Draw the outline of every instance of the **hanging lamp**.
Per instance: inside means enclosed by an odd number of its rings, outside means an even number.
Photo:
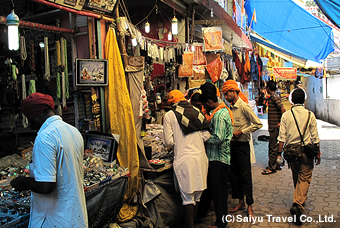
[[[145,23],[145,32],[148,33],[150,32],[150,25],[148,21]]]
[[[174,16],[172,20],[172,34],[177,35],[178,33],[178,21],[176,17]]]
[[[169,31],[168,36],[168,40],[171,41],[172,41],[172,35],[171,31]]]
[[[14,12],[14,4],[12,0],[11,3],[11,13],[7,16],[6,20],[6,24],[8,28],[8,44],[9,50],[18,50],[19,48],[19,32],[18,28],[19,24],[19,18]]]

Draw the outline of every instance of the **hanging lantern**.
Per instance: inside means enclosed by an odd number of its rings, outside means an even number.
[[[168,40],[171,41],[172,41],[172,35],[171,31],[169,31],[168,36]]]
[[[174,15],[174,18],[172,20],[172,34],[177,35],[178,33],[178,21],[176,17]]]
[[[132,44],[133,46],[137,46],[137,41],[136,37],[132,37]]]
[[[150,23],[149,25],[148,20],[145,24],[145,32],[148,33],[150,32]]]
[[[9,50],[18,50],[19,48],[19,33],[18,29],[19,23],[19,17],[14,13],[14,9],[12,9],[12,12],[7,16],[6,20],[6,24],[8,27],[8,44]]]

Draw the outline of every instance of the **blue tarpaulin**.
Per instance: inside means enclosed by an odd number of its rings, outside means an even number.
[[[294,53],[298,56],[314,61],[319,62],[327,57],[330,53],[334,51],[334,37],[332,28],[306,11],[291,0],[246,0],[245,7],[248,17],[248,22],[256,33],[275,44],[285,49]]]
[[[339,0],[314,0],[315,2],[327,18],[335,25],[340,28],[340,4]]]

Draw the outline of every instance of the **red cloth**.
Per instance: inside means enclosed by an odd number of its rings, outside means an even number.
[[[54,111],[54,102],[53,98],[49,95],[44,94],[40,93],[33,93],[30,95],[22,101],[21,105],[21,109],[25,116],[30,120],[38,116],[42,113],[47,109],[50,108]]]
[[[217,57],[215,60],[206,66],[207,71],[209,74],[209,75],[213,82],[215,82],[219,79],[222,72],[223,63],[222,62],[220,57]]]
[[[153,70],[151,74],[151,78],[153,79],[157,77],[162,77],[164,76],[165,68],[164,64],[153,63]]]

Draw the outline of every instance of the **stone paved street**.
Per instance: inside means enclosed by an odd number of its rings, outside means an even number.
[[[310,227],[327,228],[340,227],[340,132],[340,128],[334,125],[318,120],[318,129],[321,141],[322,160],[320,165],[314,167],[313,178],[309,190],[304,212],[303,214],[308,221],[304,222],[301,227]],[[294,223],[281,220],[291,217],[289,210],[293,202],[293,181],[291,175],[291,171],[286,164],[282,170],[270,175],[262,175],[261,172],[266,167],[268,160],[268,142],[260,141],[256,140],[258,135],[267,134],[266,116],[261,116],[264,126],[254,137],[254,145],[256,157],[256,163],[252,165],[253,189],[255,202],[253,206],[254,214],[259,221],[254,224],[248,222],[244,222],[247,217],[247,211],[240,211],[231,215],[235,216],[239,215],[243,222],[230,222],[230,227],[298,227]],[[209,215],[203,219],[203,223],[194,226],[200,228],[213,224],[215,218],[214,211],[211,211]],[[229,208],[234,207],[238,202],[238,200],[233,200],[229,195]],[[325,222],[325,216],[329,219],[333,218],[333,222]]]

